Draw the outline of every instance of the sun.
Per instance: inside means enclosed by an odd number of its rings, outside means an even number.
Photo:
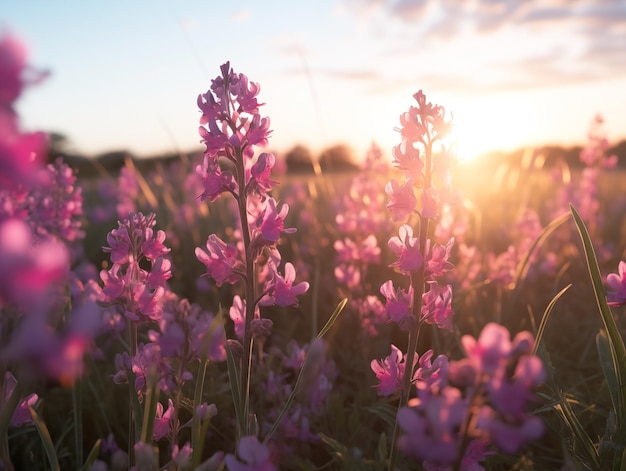
[[[498,150],[509,151],[526,145],[532,138],[531,133],[534,120],[527,103],[519,102],[514,96],[507,96],[497,97],[493,96],[458,101],[451,109],[454,116],[454,138],[456,142],[459,161],[471,161],[487,153]]]

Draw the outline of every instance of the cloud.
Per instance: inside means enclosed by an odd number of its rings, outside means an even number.
[[[356,81],[369,82],[376,81],[382,78],[380,73],[378,71],[370,69],[363,69],[359,70],[355,69],[331,69],[317,68],[309,70],[303,67],[295,68],[285,71],[285,74],[293,76],[302,75],[309,75],[323,77],[350,82],[358,82]]]
[[[422,62],[426,69],[419,72],[408,71],[409,75],[434,84],[438,89],[458,86],[461,81],[467,89],[544,87],[559,83],[564,84],[626,76],[626,3],[622,0],[466,0],[344,0],[345,7],[353,10],[386,47],[385,53],[378,56],[381,62],[392,58],[399,63],[404,56],[406,64],[412,61]],[[391,81],[387,72],[383,79],[394,86],[405,81],[401,77]]]
[[[234,23],[239,24],[243,24],[247,22],[250,18],[253,12],[249,9],[240,9],[238,10],[237,10],[232,14],[231,19]]]

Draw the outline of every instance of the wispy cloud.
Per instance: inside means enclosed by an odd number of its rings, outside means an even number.
[[[237,10],[232,14],[231,19],[234,23],[239,24],[243,24],[247,22],[251,17],[253,12],[249,9],[240,9],[238,10]]]
[[[433,82],[439,89],[456,86],[461,82],[466,90],[529,88],[597,80],[605,78],[626,75],[626,5],[623,0],[513,0],[509,1],[493,0],[458,1],[452,0],[344,0],[343,5],[386,44],[385,52],[378,55],[381,62],[394,58],[398,63],[402,57],[423,62],[421,70],[408,73],[423,82]],[[372,83],[373,89],[387,89]],[[396,83],[403,82],[402,77],[397,77]],[[384,79],[389,83],[390,77]]]

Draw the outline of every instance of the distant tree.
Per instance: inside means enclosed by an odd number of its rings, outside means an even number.
[[[340,172],[353,171],[358,168],[354,161],[351,149],[346,144],[339,144],[334,146],[333,146],[326,149],[320,154],[319,161],[320,166],[323,172]]]
[[[287,171],[290,173],[313,173],[313,157],[311,151],[306,147],[302,145],[296,145],[285,154],[285,160],[287,167]]]
[[[116,175],[125,164],[125,160],[128,156],[132,158],[132,154],[130,152],[123,150],[117,151],[111,151],[101,154],[96,157],[96,160],[109,172]]]
[[[53,131],[48,133],[48,146],[47,150],[48,154],[48,161],[54,161],[57,157],[69,154],[68,153],[69,139],[65,134]]]

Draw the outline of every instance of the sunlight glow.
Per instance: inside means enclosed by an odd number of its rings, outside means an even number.
[[[498,150],[509,151],[523,146],[532,140],[533,125],[537,121],[533,119],[532,108],[529,103],[517,98],[513,95],[494,96],[490,97],[483,97],[479,100],[472,99],[460,100],[449,109],[454,109],[454,131],[458,148],[458,158],[462,161],[472,160],[488,152]]]

